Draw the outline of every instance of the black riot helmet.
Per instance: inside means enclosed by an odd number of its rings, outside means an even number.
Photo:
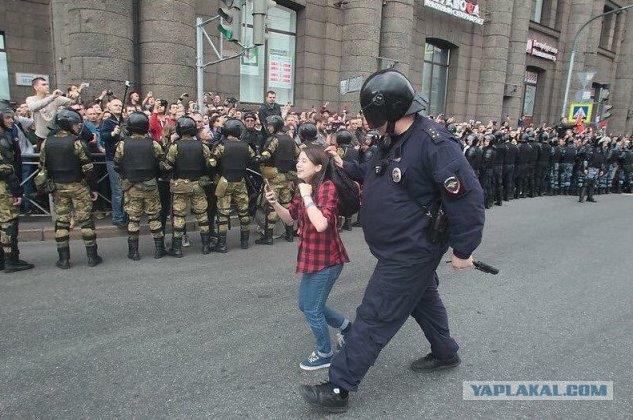
[[[447,129],[451,134],[455,135],[457,132],[457,126],[454,124],[452,123],[447,125]]]
[[[502,143],[504,134],[503,131],[499,130],[496,130],[493,134],[495,138],[497,144],[498,144]]]
[[[360,92],[360,103],[363,114],[371,128],[378,128],[382,126],[386,123],[394,123],[404,116],[417,113],[426,109],[427,105],[426,99],[420,95],[416,95],[412,85],[406,77],[401,73],[393,69],[385,69],[374,73],[365,80]]]
[[[9,127],[6,127],[4,123],[4,118],[7,117],[14,117],[14,111],[8,104],[4,102],[0,102],[0,127],[4,129],[9,129]]]
[[[62,130],[67,131],[74,134],[79,134],[73,129],[73,125],[82,124],[83,120],[80,114],[74,110],[69,108],[65,108],[58,111],[55,116],[54,122],[57,127]]]
[[[133,134],[146,135],[149,131],[149,119],[145,113],[136,111],[130,114],[127,123],[127,128],[129,133]]]
[[[317,136],[318,132],[315,124],[311,123],[305,123],[300,125],[297,131],[300,138],[302,142],[314,140]]]
[[[496,140],[494,135],[492,134],[488,134],[484,136],[484,140],[489,141],[490,145],[491,145],[495,144],[495,140]]]
[[[352,134],[347,130],[341,130],[336,133],[336,141],[338,145],[347,145],[351,143],[353,139],[353,138]]]
[[[530,136],[528,132],[521,134],[521,136],[519,138],[519,142],[525,142],[529,141]]]
[[[222,133],[226,136],[231,136],[239,139],[246,128],[242,121],[238,119],[234,118],[229,118],[231,119],[226,120],[222,129]]]
[[[539,141],[543,143],[545,143],[549,141],[549,136],[547,132],[542,132],[539,136]]]
[[[273,131],[268,134],[273,135],[282,130],[284,126],[284,122],[281,116],[277,115],[272,115],[267,117],[265,122],[266,126],[267,131],[268,130],[268,126],[272,126],[273,127]]]
[[[197,132],[197,127],[196,123],[192,118],[185,116],[178,118],[176,125],[176,131],[177,135],[181,137],[186,136],[192,136],[190,137],[196,136]]]
[[[472,147],[476,147],[478,145],[479,141],[479,140],[475,134],[470,134],[466,139],[467,143]]]

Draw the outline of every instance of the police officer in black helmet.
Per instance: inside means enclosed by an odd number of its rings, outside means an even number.
[[[355,391],[368,370],[375,362],[380,352],[410,316],[414,317],[431,343],[431,353],[413,362],[411,368],[417,372],[426,372],[459,365],[458,344],[450,335],[447,314],[437,290],[438,281],[436,269],[448,247],[452,247],[452,266],[457,269],[466,269],[473,265],[472,253],[480,243],[484,222],[483,192],[458,143],[444,127],[418,114],[426,107],[423,98],[415,95],[410,82],[399,72],[389,69],[372,74],[365,82],[360,93],[361,108],[370,126],[380,131],[379,151],[371,163],[344,162],[331,146],[327,149],[338,166],[343,168],[354,180],[363,183],[363,201],[361,217],[365,238],[372,253],[378,260],[353,324],[342,349],[331,361],[328,383],[302,387],[302,396],[313,405],[336,413],[347,410],[349,391]],[[432,229],[431,219],[437,219],[439,206],[448,220],[448,229],[442,238],[442,229]]]

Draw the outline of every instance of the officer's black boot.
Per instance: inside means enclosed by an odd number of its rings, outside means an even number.
[[[139,239],[137,238],[128,238],[128,258],[135,261],[139,261],[140,257],[138,249],[139,243]]]
[[[181,258],[183,257],[182,246],[182,237],[173,237],[172,239],[170,255],[177,258]]]
[[[352,227],[351,218],[345,218],[344,221],[343,225],[343,229],[348,231],[352,231]]]
[[[347,411],[349,392],[329,382],[328,382],[317,385],[301,385],[301,392],[303,399],[311,405],[333,413],[342,413]]]
[[[226,243],[226,237],[227,237],[226,233],[219,233],[218,236],[218,240],[216,246],[213,250],[214,252],[223,253],[227,253],[228,249]]]
[[[410,366],[413,371],[418,372],[428,372],[450,368],[458,366],[461,362],[460,358],[456,353],[452,358],[448,360],[441,360],[436,358],[433,353],[429,353],[423,357],[412,362]]]
[[[266,229],[261,237],[254,242],[257,244],[262,245],[273,245],[273,233],[272,229]]]
[[[578,201],[581,203],[584,202],[586,193],[586,187],[583,186],[580,190],[579,199]]]
[[[202,251],[201,249],[202,254],[206,255],[210,253],[211,252],[210,243],[210,234],[209,232],[203,233],[201,231],[200,235],[202,244]]]
[[[98,265],[103,262],[103,261],[102,257],[98,255],[97,249],[97,245],[95,244],[90,246],[86,246],[87,257],[88,261],[88,266],[91,267]]]
[[[213,250],[217,244],[218,238],[216,230],[215,232],[214,224],[210,222],[209,241],[209,246],[211,250]]]
[[[61,248],[57,248],[58,254],[58,260],[55,265],[59,268],[64,269],[69,269],[70,267],[69,261],[70,255],[69,247],[68,246]]]
[[[285,225],[285,232],[284,239],[288,242],[293,242],[294,238],[294,226],[291,226]]]
[[[596,201],[593,197],[593,191],[594,187],[593,186],[589,186],[588,188],[587,186],[587,202],[596,203]]]
[[[162,237],[160,238],[154,238],[155,248],[154,257],[155,259],[159,259],[167,255],[167,252],[165,248],[164,242],[164,238]]]
[[[245,230],[242,230],[240,236],[240,243],[241,249],[247,249],[249,248],[249,244],[250,232]]]
[[[34,268],[34,265],[27,262],[19,259],[19,250],[17,244],[17,237],[13,237],[11,243],[12,252],[5,256],[4,272],[9,273],[26,270]]]

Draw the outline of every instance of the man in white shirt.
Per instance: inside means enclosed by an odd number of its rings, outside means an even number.
[[[80,89],[74,90],[69,92],[67,97],[62,96],[63,92],[57,88],[51,95],[48,82],[43,78],[38,77],[32,80],[32,85],[36,95],[26,98],[26,103],[29,109],[33,114],[34,125],[36,135],[39,139],[38,148],[41,143],[48,135],[50,130],[49,125],[53,120],[58,109],[63,106],[68,106],[76,101],[80,93]]]

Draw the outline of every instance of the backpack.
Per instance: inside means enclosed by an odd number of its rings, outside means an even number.
[[[338,195],[339,203],[339,215],[345,217],[350,217],[358,212],[360,208],[360,186],[349,177],[343,170],[339,168],[330,160],[326,168],[325,174],[325,178],[331,180],[335,186]]]

